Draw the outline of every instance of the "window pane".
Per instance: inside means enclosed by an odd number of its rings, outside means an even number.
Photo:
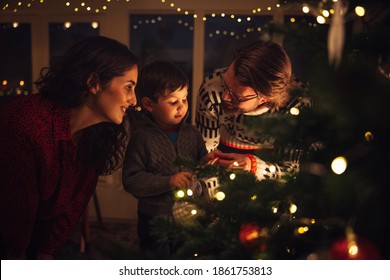
[[[209,15],[205,23],[205,59],[204,66],[205,76],[211,74],[216,69],[226,67],[230,64],[237,49],[241,48],[266,36],[265,29],[268,23],[272,20],[272,16],[259,16],[237,15],[233,18],[227,15],[223,17],[221,15],[213,17]]]
[[[69,23],[50,23],[49,26],[50,53],[50,57],[62,55],[66,50],[74,44],[82,40],[87,37],[92,36],[99,36],[99,29],[97,25],[92,26],[92,23],[71,23],[68,26]]]
[[[18,24],[14,23],[0,23],[0,83],[0,96],[20,94],[27,94],[31,92],[32,82],[32,67],[31,44],[31,28],[30,24],[20,23]]]
[[[155,60],[167,60],[173,62],[185,72],[189,80],[189,92],[188,101],[191,102],[192,75],[193,59],[193,26],[194,20],[192,16],[178,15],[164,15],[145,14],[141,15],[130,15],[130,34],[131,42],[130,47],[132,51],[140,60],[141,66]],[[191,103],[188,107],[191,108]]]

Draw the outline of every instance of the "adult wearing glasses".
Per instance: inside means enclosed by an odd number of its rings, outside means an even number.
[[[274,149],[275,139],[267,139],[246,125],[245,119],[252,118],[261,118],[276,112],[289,112],[292,107],[299,108],[306,106],[311,106],[310,98],[306,96],[298,96],[290,94],[290,89],[295,86],[304,86],[293,79],[290,59],[282,47],[275,43],[259,41],[240,49],[228,68],[220,70],[205,78],[200,88],[197,101],[196,124],[204,139],[207,149],[213,157],[218,158],[220,166],[239,168],[254,173],[258,180],[269,178],[279,179],[287,172],[291,173],[298,170],[299,166],[296,160],[289,160],[281,163],[267,162],[253,154],[257,151],[263,149]],[[209,188],[214,189],[216,182],[209,182]]]

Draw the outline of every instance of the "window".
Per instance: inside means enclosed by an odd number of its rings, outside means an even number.
[[[32,65],[31,42],[31,28],[30,24],[22,23],[18,23],[0,23],[0,82],[0,96],[16,95],[21,94],[27,94],[31,92],[32,83],[31,79],[32,75]]]
[[[76,23],[66,22],[64,23],[50,23],[49,26],[50,53],[50,57],[62,55],[66,50],[74,44],[82,40],[87,37],[92,36],[99,36],[98,22],[88,23]]]
[[[165,60],[173,62],[185,72],[189,80],[189,91],[192,87],[193,49],[193,26],[194,20],[191,16],[179,15],[162,15],[145,14],[141,15],[130,15],[130,35],[131,41],[130,48],[135,55],[139,58],[141,66],[149,63],[155,60]],[[188,96],[189,108],[191,108],[191,91]]]
[[[222,16],[212,16],[208,15],[205,24],[205,55],[204,68],[205,76],[210,74],[218,68],[227,67],[231,62],[234,56],[235,51],[245,46],[262,38],[268,34],[264,30],[272,19],[272,16],[261,16],[235,15],[234,18],[228,15]]]

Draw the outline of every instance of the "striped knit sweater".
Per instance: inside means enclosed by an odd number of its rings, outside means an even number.
[[[197,102],[196,125],[202,135],[206,145],[207,150],[211,151],[222,145],[239,150],[243,153],[253,153],[258,150],[263,149],[274,149],[275,139],[264,140],[265,137],[261,137],[257,131],[255,131],[243,123],[245,118],[261,117],[273,113],[267,108],[262,108],[253,112],[242,114],[227,114],[223,112],[221,105],[222,86],[220,76],[226,69],[222,69],[205,78],[200,88]],[[255,174],[258,180],[269,179],[280,179],[284,174],[297,172],[299,168],[298,160],[298,156],[295,155],[287,160],[281,163],[266,162],[255,155],[257,169]],[[288,113],[291,108],[311,107],[311,100],[307,96],[293,97],[280,111]],[[218,184],[214,181],[208,181],[208,188],[214,188]],[[306,88],[301,82],[296,81],[297,85]],[[301,151],[290,151],[302,153]]]

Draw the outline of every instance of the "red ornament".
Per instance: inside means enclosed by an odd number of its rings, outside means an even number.
[[[379,250],[368,240],[361,237],[356,236],[353,238],[342,238],[335,241],[331,247],[330,252],[332,259],[339,260],[373,260],[382,259]]]
[[[242,245],[248,249],[254,249],[258,248],[261,252],[265,250],[265,245],[262,241],[266,236],[267,235],[267,231],[265,230],[261,230],[259,226],[255,223],[246,223],[241,225],[239,233],[239,239]]]

